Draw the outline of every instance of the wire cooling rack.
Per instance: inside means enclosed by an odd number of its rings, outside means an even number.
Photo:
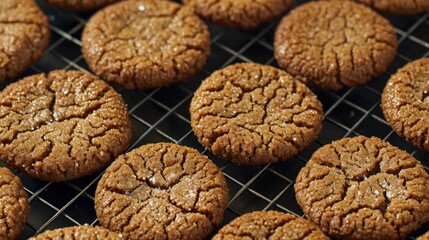
[[[190,127],[189,104],[194,92],[202,80],[215,70],[236,62],[255,62],[277,66],[273,53],[273,35],[278,21],[262,26],[256,30],[248,31],[231,30],[209,25],[212,38],[212,51],[203,71],[188,81],[168,87],[139,91],[130,91],[118,89],[128,104],[133,130],[133,139],[129,150],[144,144],[163,141],[172,142],[192,147],[209,156],[222,170],[228,182],[230,198],[223,225],[240,215],[257,210],[278,210],[304,216],[295,199],[293,187],[295,177],[314,151],[323,145],[344,137],[359,135],[376,136],[386,140],[413,155],[425,165],[427,171],[429,166],[428,153],[417,149],[395,134],[385,120],[380,107],[380,95],[385,84],[391,74],[411,60],[429,56],[429,14],[417,16],[405,17],[385,15],[395,27],[399,41],[398,52],[394,61],[387,71],[365,85],[347,89],[336,92],[313,89],[323,104],[325,117],[322,130],[316,142],[296,157],[280,163],[257,166],[239,166],[219,159],[203,149],[194,136]],[[62,183],[43,182],[35,180],[18,171],[14,171],[22,181],[29,198],[31,209],[30,216],[23,232],[19,239],[25,239],[46,230],[75,225],[98,224],[93,203],[96,185],[102,174],[101,172],[73,181]],[[43,58],[17,79],[27,75],[59,69],[76,69],[89,72],[80,50],[81,45],[80,36],[86,20],[90,17],[90,13],[82,14],[59,10],[49,6],[41,0],[36,0],[49,18],[51,33],[51,44]],[[429,224],[427,224],[406,239],[412,239],[429,230]],[[299,5],[307,1],[297,1],[295,5]],[[8,84],[4,83],[1,89]]]

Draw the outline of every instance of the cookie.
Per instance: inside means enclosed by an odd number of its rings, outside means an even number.
[[[66,9],[70,10],[79,11],[87,11],[94,10],[115,2],[119,1],[121,0],[45,0],[47,3],[58,8]]]
[[[265,239],[278,240],[282,239],[305,240],[328,240],[329,238],[319,229],[309,221],[291,214],[274,211],[258,211],[245,214],[235,219],[221,229],[219,231],[213,238],[213,240],[232,239],[251,239],[260,240]]]
[[[47,18],[33,0],[0,0],[0,82],[7,80],[12,79],[24,71],[41,57],[49,44],[50,34],[48,22]]]
[[[28,202],[27,196],[22,184],[19,178],[6,168],[0,168],[0,239],[16,239],[22,231],[27,220],[29,213],[30,208]]]
[[[221,171],[205,156],[191,148],[168,143],[155,143],[141,146],[124,155],[119,156],[107,169],[98,184],[95,195],[95,207],[97,216],[101,224],[112,231],[122,232],[126,239],[205,239],[214,228],[220,225],[223,218],[223,214],[227,206],[228,193],[226,181]]]
[[[409,63],[400,69],[390,78],[385,87],[382,94],[382,101],[381,105],[385,118],[396,133],[417,147],[429,151],[429,75],[429,58],[424,58]]]
[[[200,143],[207,149],[222,158],[238,164],[260,164],[271,163],[291,158],[308,146],[315,140],[321,128],[321,123],[323,118],[322,105],[311,91],[303,84],[284,71],[268,66],[252,63],[238,63],[216,71],[203,81],[195,93],[190,105],[191,126]]]
[[[335,239],[402,239],[429,220],[429,176],[422,164],[409,154],[376,137],[369,138],[362,136],[338,140],[326,145],[317,150],[299,173],[294,186],[297,201],[302,208],[308,219],[320,227],[326,234]]]
[[[429,12],[429,1],[425,0],[416,0],[412,1],[408,0],[376,0],[378,1],[370,0],[356,0],[356,1],[367,5],[377,10],[388,13],[400,15],[415,15],[427,12]]]
[[[189,78],[202,69],[210,50],[210,35],[206,25],[195,15],[191,9],[169,1],[132,0],[130,1],[122,1],[104,8],[91,17],[84,29],[82,37],[82,45],[83,55],[91,70],[97,75],[110,83],[129,89],[142,89],[163,86],[183,81]]]
[[[0,160],[4,160],[10,165],[22,171],[39,180],[54,181],[65,181],[75,179],[92,173],[101,169],[109,163],[117,156],[125,151],[131,139],[131,129],[126,107],[120,95],[105,82],[89,74],[77,71],[56,70],[49,73],[30,76],[9,85],[0,94]]]
[[[95,240],[99,239],[102,240],[119,240],[124,239],[116,233],[108,230],[104,228],[98,226],[92,227],[94,226],[85,225],[79,226],[67,227],[53,230],[49,230],[37,235],[34,237],[29,238],[29,240],[54,240],[52,239],[59,240],[63,239],[66,240],[88,240],[86,239]]]
[[[290,8],[294,1],[295,0],[262,0],[258,1],[250,0],[243,0],[239,1],[233,0],[183,0],[184,4],[192,7],[198,15],[207,20],[216,24],[226,27],[246,30],[258,27],[259,26],[264,23],[269,22],[282,15]]]
[[[416,240],[429,240],[429,232],[426,232],[426,233],[417,238]]]
[[[350,1],[319,1],[304,4],[296,8],[289,14],[282,19],[276,30],[274,40],[274,53],[279,65],[291,74],[309,85],[331,90],[337,90],[343,87],[350,87],[365,83],[385,70],[393,60],[397,49],[397,38],[393,26],[384,18],[366,6]]]

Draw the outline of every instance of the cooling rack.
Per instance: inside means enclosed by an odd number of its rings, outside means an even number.
[[[314,151],[323,145],[344,137],[360,135],[377,136],[410,153],[424,164],[427,171],[429,164],[428,153],[417,149],[394,133],[385,120],[380,107],[380,95],[387,80],[397,69],[412,60],[429,56],[429,14],[408,17],[385,15],[395,27],[399,42],[398,52],[394,61],[387,71],[365,85],[341,90],[336,92],[312,89],[323,104],[324,114],[323,128],[316,142],[296,157],[280,163],[257,166],[239,166],[219,159],[208,152],[200,145],[193,134],[190,126],[189,105],[194,92],[202,80],[215,70],[237,62],[255,62],[277,66],[273,53],[273,36],[278,20],[251,31],[231,30],[209,25],[212,41],[211,54],[202,72],[186,82],[167,87],[138,91],[118,90],[128,104],[133,131],[133,139],[129,150],[144,144],[163,141],[172,142],[195,148],[213,160],[222,170],[228,182],[230,199],[223,223],[227,223],[239,215],[256,210],[276,210],[304,216],[295,199],[293,187],[295,177]],[[33,179],[18,171],[14,171],[22,181],[29,198],[31,209],[30,216],[23,232],[19,239],[25,239],[46,230],[75,225],[98,224],[93,204],[95,189],[102,172],[73,181],[62,183],[43,182]],[[51,43],[44,57],[18,78],[40,72],[48,72],[55,69],[75,69],[90,72],[80,52],[81,43],[80,38],[83,26],[92,13],[77,13],[55,9],[49,6],[41,0],[36,1],[49,18],[51,33]],[[428,223],[406,239],[412,239],[429,230]],[[296,6],[308,1],[298,0]],[[8,83],[1,84],[1,90]]]

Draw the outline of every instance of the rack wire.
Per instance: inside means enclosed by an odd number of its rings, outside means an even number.
[[[424,15],[404,17],[385,15],[393,24],[399,40],[398,52],[394,61],[387,71],[365,85],[341,90],[336,92],[312,89],[324,105],[324,115],[323,128],[316,142],[296,157],[279,163],[257,166],[239,166],[217,158],[205,150],[198,142],[193,134],[190,126],[189,105],[194,92],[202,80],[215,70],[236,62],[255,62],[277,66],[273,53],[273,36],[278,20],[251,31],[240,31],[221,28],[209,24],[212,40],[211,54],[202,72],[186,82],[167,87],[138,91],[118,90],[128,104],[133,130],[132,144],[129,150],[144,144],[163,141],[172,142],[195,148],[210,158],[221,168],[227,179],[230,198],[223,225],[240,215],[257,210],[276,210],[304,216],[295,199],[293,187],[295,177],[314,151],[323,145],[344,137],[359,135],[376,136],[386,140],[413,155],[429,170],[429,162],[428,153],[417,149],[394,133],[385,120],[380,107],[380,95],[388,78],[400,67],[412,60],[429,56],[429,14]],[[23,232],[19,239],[26,239],[43,231],[68,226],[88,224],[98,225],[93,203],[95,189],[102,172],[73,181],[62,183],[43,182],[31,178],[19,171],[15,171],[22,181],[29,198],[31,209],[30,216]],[[40,72],[48,72],[55,69],[76,69],[89,72],[80,50],[81,45],[80,36],[85,23],[91,15],[60,10],[50,7],[42,0],[36,0],[49,18],[51,33],[51,44],[43,58],[18,78]],[[406,239],[412,239],[429,230],[429,224],[427,224]],[[296,2],[295,6],[308,1],[301,0]],[[2,84],[1,89],[9,83]]]

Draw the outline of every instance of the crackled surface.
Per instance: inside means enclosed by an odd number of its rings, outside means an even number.
[[[274,162],[287,159],[295,155],[313,142],[316,138],[321,128],[322,117],[322,106],[313,93],[303,84],[293,79],[290,75],[283,71],[272,67],[251,63],[239,63],[217,71],[203,81],[201,85],[197,90],[191,102],[190,111],[192,128],[200,143],[219,157],[241,164],[258,164]]]
[[[27,196],[25,192],[21,182],[19,178],[14,175],[11,171],[6,168],[0,168],[0,239],[13,239],[17,238],[23,229],[24,225],[27,220],[29,213],[30,208],[28,204]]]
[[[413,15],[420,14],[425,12],[429,12],[429,1],[425,0],[355,0],[358,2],[363,3],[375,9],[385,12],[393,14],[404,15]],[[346,0],[349,1],[351,0]]]
[[[2,0],[0,3],[0,83],[7,79],[12,79],[22,72],[41,57],[45,49],[48,47],[50,34],[48,26],[48,21],[46,17],[33,0]]]
[[[65,9],[81,11],[87,11],[97,9],[107,5],[122,0],[46,0],[48,3],[56,7]]]
[[[393,28],[388,21],[366,6],[349,1],[320,1],[304,4],[295,9],[282,20],[276,30],[274,44],[276,58],[280,66],[303,82],[326,89],[337,90],[343,87],[349,87],[364,83],[383,72],[392,61],[395,55],[397,46],[397,38]]]
[[[162,86],[185,80],[201,70],[210,50],[210,35],[204,23],[195,15],[191,9],[172,2],[162,1],[139,0],[137,1],[125,1],[109,6],[98,12],[90,19],[85,28],[82,36],[83,54],[91,70],[103,79],[120,86],[131,89],[141,89]]]
[[[95,207],[98,219],[103,226],[113,231],[120,231],[127,239],[204,239],[216,227],[220,225],[227,205],[227,187],[226,182],[220,170],[205,156],[193,149],[186,147],[168,143],[157,143],[144,145],[124,155],[119,156],[106,171],[98,185],[95,196]]]
[[[245,214],[235,219],[221,229],[213,238],[213,240],[248,239],[263,240],[261,239],[274,240],[286,239],[293,240],[328,240],[329,238],[319,229],[309,221],[291,214],[274,211],[258,211]]]
[[[131,130],[126,107],[121,97],[116,91],[103,81],[91,75],[77,71],[66,71],[60,70],[49,73],[30,76],[8,86],[0,93],[0,159],[15,167],[40,180],[63,181],[74,179],[89,174],[102,168],[125,150],[131,138]]]
[[[259,1],[251,0],[183,0],[184,4],[191,6],[196,12],[200,16],[216,24],[231,28],[248,29],[255,28],[264,23],[271,21],[285,13],[290,7],[295,0],[257,0]]]
[[[416,146],[429,152],[429,58],[425,58],[409,63],[400,69],[390,78],[385,87],[382,96],[382,102],[381,106],[383,110],[384,115],[391,126],[400,136],[404,137],[410,142]]]
[[[69,227],[46,231],[34,237],[29,238],[28,240],[58,240],[62,239],[73,240],[118,240],[124,239],[116,233],[108,230],[102,227],[96,226],[95,227],[87,225],[82,225],[84,226],[79,226]]]
[[[301,169],[294,186],[297,200],[307,217],[331,237],[341,239],[401,239],[420,227],[420,225],[429,220],[429,177],[423,166],[409,154],[375,137],[369,138],[361,136],[352,138],[346,138],[324,146],[315,152],[305,167]]]

